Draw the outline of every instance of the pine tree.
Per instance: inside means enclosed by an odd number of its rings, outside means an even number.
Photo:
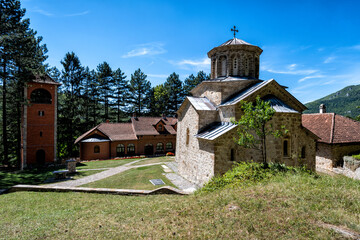
[[[164,113],[169,114],[175,114],[178,109],[183,101],[184,97],[184,93],[183,84],[179,78],[179,75],[174,72],[169,76],[164,84],[164,87],[167,93],[168,97],[168,102],[167,107],[168,108],[164,109]]]
[[[76,147],[74,143],[75,138],[80,134],[79,130],[81,125],[81,98],[82,82],[84,78],[84,69],[81,65],[79,58],[75,55],[74,51],[70,53],[67,53],[61,63],[64,69],[62,71],[61,80],[62,84],[61,89],[61,93],[59,96],[59,114],[58,119],[59,123],[58,134],[59,143],[63,144],[59,150],[60,157],[68,157],[76,155]]]
[[[110,100],[112,96],[112,92],[114,85],[114,80],[112,71],[110,66],[107,62],[103,62],[97,66],[97,76],[99,84],[99,90],[102,101],[104,105],[104,113],[103,120],[105,121],[109,119],[109,107],[111,104]]]
[[[148,77],[139,69],[134,72],[135,73],[131,75],[131,78],[129,88],[130,95],[129,98],[129,102],[131,105],[131,110],[136,113],[140,115],[140,114],[144,114],[147,112],[149,103],[150,95],[151,84],[146,78]]]
[[[184,87],[185,95],[187,96],[191,96],[191,95],[190,91],[200,83],[205,80],[206,80],[210,79],[210,75],[208,75],[202,71],[198,71],[196,78],[192,73],[188,78],[185,79],[184,83]]]
[[[21,157],[20,151],[21,147],[21,110],[24,99],[24,91],[25,83],[32,79],[35,74],[43,74],[45,69],[43,63],[47,59],[46,53],[47,51],[46,46],[41,44],[42,38],[36,36],[37,32],[30,28],[30,21],[24,18],[25,10],[21,9],[20,2],[16,0],[0,0],[0,74],[2,81],[2,111],[3,126],[2,130],[3,160],[3,164],[8,164],[11,156],[11,160],[19,165]],[[8,132],[13,132],[9,136]]]
[[[114,84],[115,91],[114,92],[114,96],[117,115],[117,122],[120,122],[121,113],[127,111],[126,107],[127,105],[127,99],[129,96],[129,84],[124,73],[124,71],[123,73],[119,67],[117,70],[113,72]]]

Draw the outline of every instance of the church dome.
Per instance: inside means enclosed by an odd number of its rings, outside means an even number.
[[[251,44],[235,37],[231,39],[209,51],[207,55],[211,60],[211,79],[215,79],[221,77],[240,77],[250,79],[259,79],[259,74],[260,56],[263,50],[259,47]]]
[[[254,46],[253,45],[242,40],[237,38],[232,38],[234,39],[231,39],[220,45],[219,47],[223,46],[232,45],[250,45]]]

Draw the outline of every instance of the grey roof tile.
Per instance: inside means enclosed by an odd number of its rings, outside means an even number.
[[[216,109],[216,107],[205,97],[187,97],[187,98],[196,110],[209,111],[215,111]]]
[[[209,127],[205,129],[196,135],[194,135],[198,138],[210,140],[213,140],[224,134],[237,126],[237,125],[234,124],[230,122],[219,122],[209,125]]]

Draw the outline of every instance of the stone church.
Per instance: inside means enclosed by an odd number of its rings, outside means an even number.
[[[276,112],[269,123],[279,130],[283,124],[288,131],[287,135],[280,138],[267,137],[267,161],[283,163],[294,166],[304,165],[310,169],[315,169],[316,141],[318,137],[310,131],[302,126],[302,112],[307,108],[287,91],[285,86],[280,85],[274,79],[266,80],[259,80],[259,74],[260,56],[262,52],[261,48],[239,39],[235,37],[209,51],[208,56],[211,60],[211,79],[198,84],[191,92],[192,96],[185,99],[178,111],[178,128],[177,133],[176,156],[180,174],[191,182],[202,185],[216,175],[222,174],[231,168],[234,162],[247,161],[262,161],[262,156],[259,150],[243,148],[236,144],[233,138],[237,136],[237,126],[232,123],[231,119],[238,120],[241,116],[240,101],[254,101],[257,96],[269,102]]]

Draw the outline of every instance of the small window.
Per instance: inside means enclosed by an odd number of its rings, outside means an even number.
[[[44,136],[43,135],[43,132],[41,130],[40,132],[40,137]]]
[[[122,144],[118,144],[116,148],[117,153],[124,153],[125,151],[125,146]]]
[[[44,116],[44,111],[38,111],[38,115],[40,116]]]
[[[189,138],[190,132],[189,134],[189,130],[187,127],[186,138],[186,145],[190,144],[189,143]]]
[[[172,150],[173,148],[173,144],[171,142],[167,142],[169,143],[166,143],[166,149],[168,150]]]
[[[301,150],[301,158],[306,158],[306,149],[304,145]]]
[[[95,147],[94,145],[94,153],[100,153],[100,148],[97,144]]]
[[[163,131],[163,125],[161,124],[158,125],[158,130],[159,132]]]
[[[283,155],[284,157],[288,157],[289,151],[288,152],[289,148],[289,145],[288,140],[284,140],[283,143]]]
[[[157,143],[156,148],[157,151],[163,151],[163,143]]]
[[[231,161],[235,161],[235,153],[234,149],[231,149]]]

